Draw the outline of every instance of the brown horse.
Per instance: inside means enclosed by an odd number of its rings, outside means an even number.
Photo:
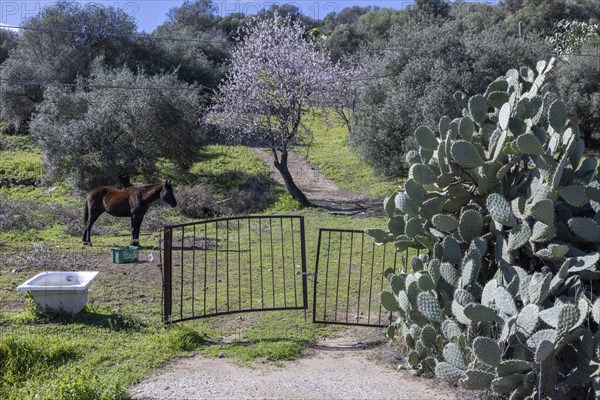
[[[151,203],[159,198],[174,207],[178,204],[174,196],[170,180],[166,180],[165,182],[152,185],[135,186],[122,189],[117,189],[105,186],[98,187],[89,192],[86,197],[85,222],[85,230],[83,236],[83,245],[91,245],[91,229],[93,224],[103,212],[119,217],[131,217],[131,222],[132,236],[131,245],[135,246],[139,246],[139,235],[140,229],[144,216],[148,210]]]

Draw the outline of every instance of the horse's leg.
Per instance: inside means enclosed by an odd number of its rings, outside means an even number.
[[[91,230],[93,225],[99,217],[103,212],[103,210],[101,209],[93,209],[89,212],[88,219],[86,222],[86,229],[84,233],[83,242],[84,240],[84,245],[88,245],[90,246],[92,245],[91,240]]]
[[[139,236],[141,225],[143,220],[143,216],[141,217],[131,217],[132,238],[131,243],[132,246],[139,246]]]

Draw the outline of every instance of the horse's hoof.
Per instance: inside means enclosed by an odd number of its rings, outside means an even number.
[[[92,243],[90,242],[83,242],[83,245],[86,246],[92,246]]]

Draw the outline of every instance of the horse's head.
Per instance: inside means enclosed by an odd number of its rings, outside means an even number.
[[[177,204],[177,202],[174,195],[170,179],[168,179],[163,183],[163,188],[160,193],[160,198],[167,203],[172,207],[175,207]]]

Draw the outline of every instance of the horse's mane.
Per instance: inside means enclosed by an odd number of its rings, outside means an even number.
[[[135,184],[132,186],[130,187],[134,188],[145,189],[158,186],[163,184],[161,181],[160,183],[148,184]]]

